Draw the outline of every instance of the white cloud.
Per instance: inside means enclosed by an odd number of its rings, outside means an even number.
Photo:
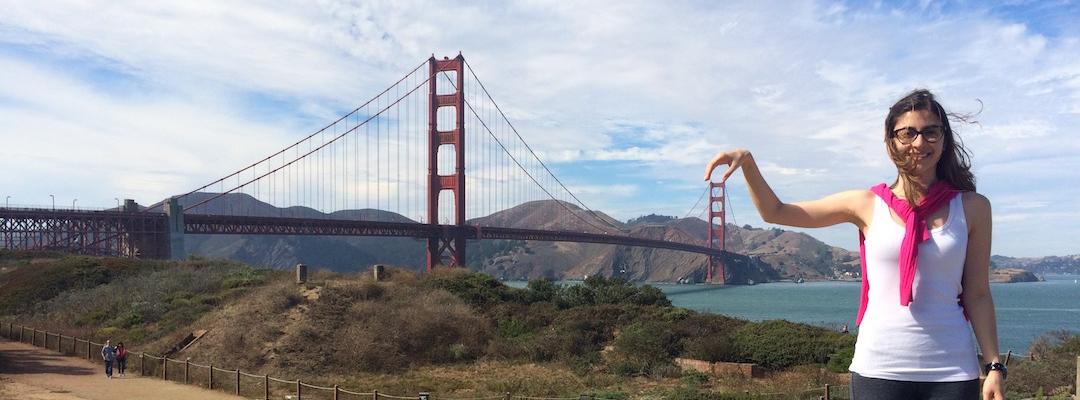
[[[601,186],[620,194],[621,205],[601,199],[593,208],[674,210],[689,208],[699,191],[656,193],[700,186],[701,166],[720,148],[749,147],[784,200],[801,200],[890,179],[894,171],[881,143],[882,120],[889,105],[911,88],[929,87],[954,111],[978,111],[977,98],[985,104],[978,126],[959,126],[973,157],[981,188],[992,200],[1010,195],[1010,184],[1057,186],[1064,197],[1080,197],[1060,165],[1080,168],[1080,58],[1080,40],[1072,29],[1053,37],[1031,25],[1045,22],[997,17],[973,4],[949,8],[930,1],[908,8],[829,2],[739,2],[716,4],[637,2],[526,2],[470,4],[414,2],[218,3],[69,2],[61,3],[6,2],[0,18],[0,169],[20,172],[0,177],[0,187],[22,198],[42,198],[51,193],[111,204],[118,193],[152,201],[211,180],[294,141],[378,92],[431,54],[452,56],[461,49],[499,104],[534,149],[584,191]],[[582,162],[627,165],[619,182],[601,182],[582,171]],[[1075,236],[1080,218],[1066,214],[1057,236]],[[1051,249],[1032,238],[1005,250]],[[655,180],[666,182],[656,190],[630,189]],[[1038,215],[1051,206],[1024,209]],[[1025,204],[1061,201],[1054,196]],[[281,103],[265,111],[260,103]]]

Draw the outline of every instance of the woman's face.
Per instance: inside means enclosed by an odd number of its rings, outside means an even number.
[[[915,173],[919,176],[926,177],[933,176],[937,164],[941,157],[945,138],[944,128],[939,118],[933,113],[927,110],[916,110],[901,114],[897,119],[891,138],[900,154],[904,154],[908,157],[915,160]]]

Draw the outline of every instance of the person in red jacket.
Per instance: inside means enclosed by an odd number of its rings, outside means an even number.
[[[128,355],[128,351],[125,346],[123,342],[119,342],[116,347],[116,358],[119,376],[123,377],[125,375],[126,361]]]

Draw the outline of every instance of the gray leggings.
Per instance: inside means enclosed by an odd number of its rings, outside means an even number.
[[[951,382],[923,382],[901,381],[864,377],[855,373],[851,373],[851,388],[852,400],[977,400],[981,397],[979,379],[967,381]]]

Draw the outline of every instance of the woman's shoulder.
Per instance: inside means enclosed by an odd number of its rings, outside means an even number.
[[[991,205],[989,199],[983,195],[974,191],[965,191],[961,193],[962,197],[962,201],[965,209],[969,210],[985,212],[989,213]]]
[[[973,191],[963,191],[961,195],[964,213],[969,225],[973,223],[980,224],[990,220],[991,214],[991,205],[989,199],[983,195]]]
[[[872,189],[869,188],[865,189],[860,189],[848,190],[837,194],[853,202],[858,206],[866,206],[871,205],[876,195]]]

